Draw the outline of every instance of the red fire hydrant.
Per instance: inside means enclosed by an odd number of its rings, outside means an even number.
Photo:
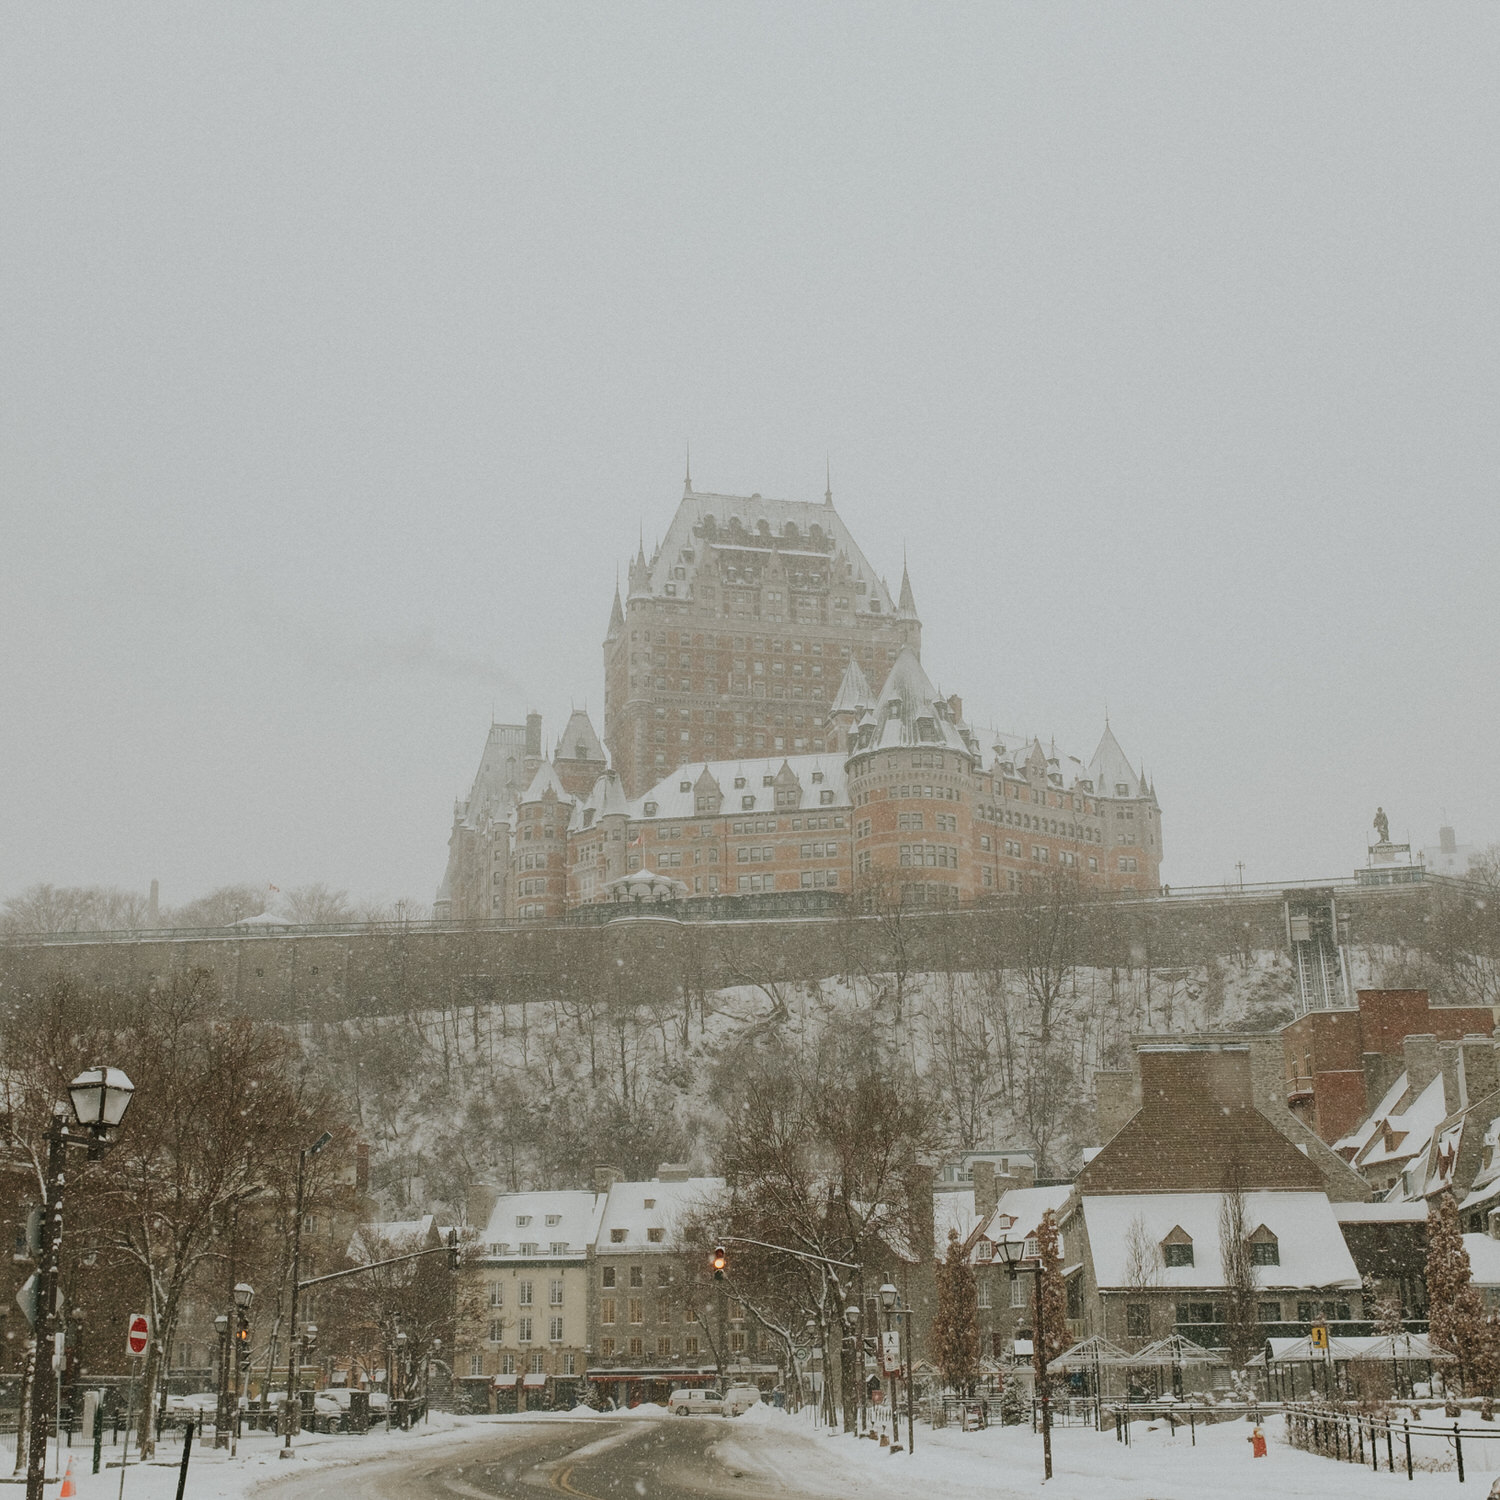
[[[1267,1443],[1261,1428],[1257,1425],[1248,1439],[1252,1447],[1252,1458],[1260,1458],[1267,1456]]]

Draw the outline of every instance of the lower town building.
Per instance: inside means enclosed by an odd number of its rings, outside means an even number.
[[[590,1255],[603,1200],[591,1191],[548,1191],[502,1195],[495,1201],[485,1233],[466,1264],[455,1338],[455,1376],[472,1409],[509,1411],[574,1406],[581,1395],[589,1345]]]

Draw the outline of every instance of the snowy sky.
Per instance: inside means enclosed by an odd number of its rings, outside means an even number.
[[[896,583],[907,547],[930,674],[980,721],[1049,734],[1086,756],[1104,717],[1157,780],[1171,882],[1324,875],[1353,869],[1378,801],[1398,836],[1431,842],[1445,809],[1463,841],[1500,840],[1497,558],[1500,7],[1288,4],[390,5],[12,5],[0,75],[0,896],[35,880],[161,885],[167,903],[239,877],[429,899],[441,873],[453,797],[469,787],[488,722],[540,707],[554,736],[573,701],[602,708],[601,644],[617,562],[665,528],[680,492],[685,439],[699,488],[817,499],[828,453],[837,503],[874,563]]]

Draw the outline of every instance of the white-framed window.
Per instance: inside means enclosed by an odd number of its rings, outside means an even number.
[[[482,1377],[484,1373],[484,1358],[483,1353],[469,1355],[469,1376],[474,1377]]]
[[[492,1343],[500,1343],[503,1338],[503,1321],[499,1319],[491,1319],[489,1322],[488,1341]]]
[[[530,1306],[533,1302],[533,1283],[529,1280],[523,1280],[518,1283],[518,1301],[521,1306]]]
[[[518,1319],[517,1329],[518,1329],[517,1341],[522,1344],[528,1344],[532,1342],[533,1325],[531,1317],[524,1316]]]
[[[558,1307],[563,1306],[564,1296],[564,1280],[560,1278],[553,1278],[549,1284],[549,1302],[551,1306]]]
[[[570,1353],[562,1355],[562,1369],[561,1373],[565,1376],[575,1376],[577,1372],[576,1367],[576,1355]]]
[[[554,1343],[561,1342],[563,1338],[563,1318],[559,1316],[552,1316],[549,1321],[549,1340]]]

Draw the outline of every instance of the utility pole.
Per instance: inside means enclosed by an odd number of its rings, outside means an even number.
[[[290,1320],[288,1331],[289,1352],[287,1386],[287,1409],[282,1457],[291,1457],[294,1430],[300,1430],[300,1406],[297,1387],[301,1357],[301,1338],[297,1323],[299,1306],[300,1249],[303,1215],[306,1165],[309,1155],[315,1155],[331,1143],[332,1135],[325,1131],[311,1148],[301,1148],[299,1155],[295,1202]]]

